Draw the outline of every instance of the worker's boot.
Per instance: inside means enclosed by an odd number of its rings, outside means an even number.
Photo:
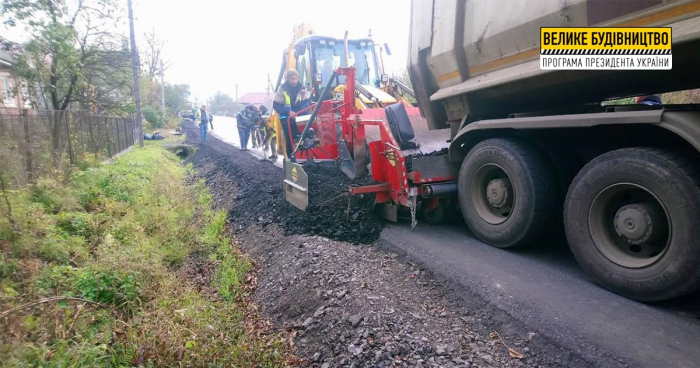
[[[271,149],[272,155],[268,158],[272,160],[277,160],[278,156],[277,154],[275,145],[273,144],[271,147]]]

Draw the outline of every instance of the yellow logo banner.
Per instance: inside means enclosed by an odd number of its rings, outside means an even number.
[[[540,32],[540,48],[542,54],[561,54],[550,50],[663,50],[661,51],[636,52],[632,54],[670,54],[672,39],[672,31],[670,27],[656,28],[643,27],[631,28],[600,28],[596,27],[580,28],[553,28],[541,27]],[[598,54],[599,52],[586,52],[589,54],[593,53]],[[609,54],[606,52],[600,52],[602,54]]]

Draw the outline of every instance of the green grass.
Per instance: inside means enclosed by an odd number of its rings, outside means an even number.
[[[226,213],[211,210],[212,198],[203,181],[187,184],[193,168],[183,165],[175,155],[163,149],[159,142],[149,142],[144,148],[136,148],[107,165],[92,164],[72,173],[68,185],[42,179],[30,188],[8,193],[12,209],[11,216],[3,202],[0,217],[0,310],[6,311],[27,303],[55,297],[73,297],[88,301],[58,300],[20,309],[7,316],[7,322],[0,325],[0,366],[179,366],[282,366],[291,362],[290,348],[281,337],[269,332],[258,320],[257,313],[248,300],[250,272],[254,268],[249,259],[238,253],[226,231]],[[209,285],[197,286],[187,275],[197,271],[191,264],[194,260],[207,263],[212,270]]]

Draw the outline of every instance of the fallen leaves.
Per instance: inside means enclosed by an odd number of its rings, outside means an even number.
[[[489,338],[493,340],[498,339],[501,343],[507,350],[509,354],[512,358],[520,359],[524,359],[524,355],[511,348],[507,346],[498,332],[494,331],[489,334]]]

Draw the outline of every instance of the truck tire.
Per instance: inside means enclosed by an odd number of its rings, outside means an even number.
[[[700,287],[700,171],[696,163],[676,152],[650,148],[628,148],[613,151],[599,156],[586,165],[576,177],[569,189],[565,204],[564,219],[567,237],[571,249],[582,268],[604,287],[614,292],[639,301],[659,301],[691,293]]]
[[[459,173],[458,196],[461,210],[467,226],[481,240],[491,245],[501,248],[514,247],[529,243],[540,237],[548,227],[556,207],[558,193],[554,171],[548,158],[534,146],[521,140],[508,138],[484,140],[471,149],[463,162]]]

